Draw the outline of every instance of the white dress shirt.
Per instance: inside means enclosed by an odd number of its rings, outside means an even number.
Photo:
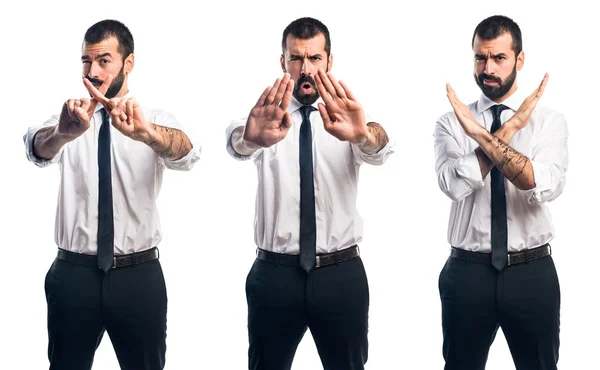
[[[362,241],[363,232],[363,222],[356,208],[357,189],[360,165],[365,162],[376,165],[383,164],[393,152],[393,146],[390,142],[376,154],[365,154],[356,145],[341,141],[325,131],[319,110],[311,113],[315,202],[317,231],[316,236],[316,250],[318,254],[329,253],[347,248]],[[238,127],[246,125],[246,119],[233,121],[226,131],[228,152],[237,160],[254,159],[258,172],[258,184],[256,200],[255,229],[255,242],[259,248],[279,253],[292,254],[299,254],[300,200],[299,140],[302,115],[299,109],[302,105],[293,97],[288,107],[293,123],[286,136],[282,141],[268,148],[262,148],[249,157],[241,156],[235,152],[231,144],[231,134]],[[317,107],[317,102],[312,106]]]
[[[508,145],[531,160],[536,187],[527,191],[520,190],[505,178],[506,200],[508,232],[508,252],[514,252],[537,247],[551,241],[555,235],[550,212],[546,203],[558,197],[564,189],[568,160],[567,143],[568,133],[566,121],[563,115],[544,107],[537,107],[532,113],[529,124],[515,134]],[[475,252],[491,252],[491,202],[490,173],[482,180],[479,163],[474,151],[479,145],[465,134],[454,113],[450,112],[440,117],[437,122],[434,133],[435,143],[435,167],[440,188],[449,197],[453,200],[450,217],[447,237],[451,246]],[[491,108],[495,103],[482,94],[479,100],[468,106],[476,120],[489,131],[493,121]],[[502,103],[508,107],[500,116],[503,123],[512,117],[526,96],[516,93]]]
[[[115,255],[127,254],[146,250],[158,245],[161,240],[160,222],[156,202],[161,186],[164,169],[190,170],[199,158],[200,148],[196,146],[185,156],[178,160],[163,159],[147,145],[124,136],[111,125],[110,129],[111,141],[111,165],[114,223],[114,244]],[[36,132],[43,127],[58,124],[59,115],[53,116],[41,126],[30,128],[24,137],[27,158],[39,167],[44,167],[58,162],[61,175],[55,225],[55,241],[59,248],[78,253],[95,255],[97,251],[98,205],[98,135],[102,120],[101,109],[103,105],[98,104],[90,124],[90,128],[81,136],[63,146],[58,154],[50,160],[43,160],[33,155],[33,142]],[[164,111],[141,108],[146,120],[160,126],[183,129],[173,115]]]

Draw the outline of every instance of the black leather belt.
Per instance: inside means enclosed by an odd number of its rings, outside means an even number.
[[[114,260],[112,268],[117,268],[135,265],[158,259],[159,257],[159,252],[157,246],[148,250],[143,251],[130,254],[114,256]],[[89,255],[71,252],[62,249],[58,249],[57,259],[65,260],[71,263],[97,267],[97,255]]]
[[[327,254],[316,255],[315,268],[323,267],[329,265],[340,263],[354,258],[359,256],[359,249],[357,245],[354,245],[346,249]],[[293,255],[270,252],[262,249],[257,249],[257,259],[272,262],[277,264],[293,266],[299,266],[299,255]]]
[[[514,265],[524,263],[546,257],[551,255],[551,248],[549,244],[544,244],[542,246],[527,250],[511,253],[508,254],[508,265]],[[491,264],[491,253],[487,253],[473,252],[453,247],[449,256],[459,259],[471,262],[485,264]]]

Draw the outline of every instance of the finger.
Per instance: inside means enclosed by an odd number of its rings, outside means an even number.
[[[346,97],[353,101],[357,101],[356,97],[355,96],[344,82],[340,80],[339,83],[345,92]]]
[[[271,90],[273,88],[270,86],[266,88],[261,95],[256,104],[255,107],[259,107],[264,105],[266,98]]]
[[[327,75],[324,70],[320,69],[319,68],[318,74],[326,90],[331,96],[331,97],[335,99],[338,96],[336,92],[335,88]]]
[[[125,111],[128,117],[134,118],[134,109],[137,105],[137,103],[134,98],[133,98],[126,100],[126,107]]]
[[[329,73],[325,73],[328,79],[331,83],[335,91],[337,96],[341,98],[346,98],[347,96],[345,91],[341,84],[337,81],[330,71]]]
[[[286,131],[291,127],[292,123],[293,123],[292,118],[290,113],[286,111],[283,118],[281,128]]]
[[[331,105],[333,101],[331,97],[325,87],[321,78],[319,74],[318,73],[315,77],[316,86],[320,96],[323,100],[326,105]]]
[[[326,108],[326,106],[322,103],[318,103],[318,109],[322,119],[323,123],[326,128],[331,126],[332,124],[332,122],[330,118],[329,113]]]
[[[68,110],[68,112],[70,116],[74,116],[75,102],[75,100],[73,99],[71,99],[66,102]]]
[[[76,115],[80,122],[85,122],[89,121],[89,115],[87,114],[87,110],[81,107],[75,107],[74,111],[74,115],[75,117]]]
[[[98,89],[99,92],[104,96],[105,96],[107,91],[112,83],[113,79],[113,75],[109,74]]]
[[[293,94],[294,84],[294,80],[290,79],[287,84],[287,86],[280,105],[281,109],[286,110],[287,110],[289,104],[291,100]]]
[[[274,98],[274,103],[279,105],[283,97],[287,90],[287,86],[290,79],[290,75],[287,73],[285,73],[283,78],[279,86]]]
[[[86,88],[93,98],[104,105],[104,107],[109,100],[109,99],[102,94],[88,79],[84,77],[83,82]]]
[[[277,92],[281,83],[281,79],[279,78],[277,78],[271,90],[267,96],[265,100],[265,105],[269,105],[273,103]]]
[[[545,73],[544,77],[540,85],[536,90],[536,98],[539,99],[541,98],[544,92],[546,85],[548,81],[549,77],[548,73]]]

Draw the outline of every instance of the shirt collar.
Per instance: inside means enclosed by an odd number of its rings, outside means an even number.
[[[516,112],[524,100],[525,98],[523,91],[518,89],[512,95],[500,104],[507,106],[511,110]],[[478,102],[477,103],[477,113],[480,114],[485,111],[489,109],[494,105],[498,104],[490,99],[482,93]]]

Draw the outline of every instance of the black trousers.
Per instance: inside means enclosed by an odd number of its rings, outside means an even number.
[[[56,259],[47,274],[45,284],[48,313],[48,330],[49,340],[48,353],[51,370],[82,370],[91,369],[95,352],[106,330],[111,338],[121,369],[142,369],[146,370],[163,369],[165,363],[167,296],[162,270],[158,260],[111,270],[106,274],[97,267],[80,265],[62,260]]]
[[[347,370],[364,369],[368,353],[368,344],[367,340],[369,296],[368,284],[362,260],[358,257],[341,263],[311,270],[308,274],[300,267],[281,265],[256,259],[247,277],[246,288],[248,307],[249,352],[249,370],[290,370],[296,349],[308,327],[310,329],[325,370]]]
[[[443,346],[443,354],[446,362],[445,370],[484,370],[489,349],[500,326],[505,336],[517,370],[556,370],[559,355],[560,293],[558,278],[552,258],[548,256],[534,261],[510,266],[499,272],[491,265],[474,263],[450,257],[441,272],[439,280],[439,288],[442,306]]]

